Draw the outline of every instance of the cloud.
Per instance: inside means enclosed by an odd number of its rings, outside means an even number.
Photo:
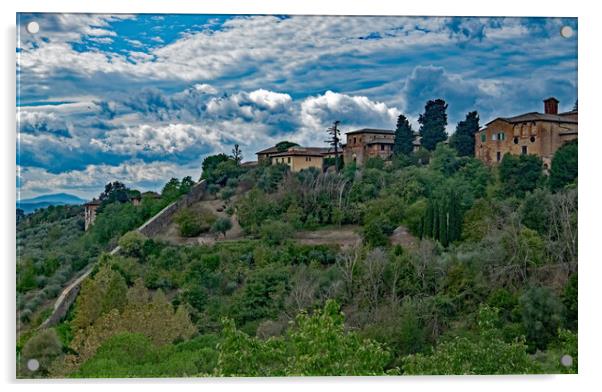
[[[224,136],[217,132],[206,128],[189,124],[169,124],[165,126],[142,125],[135,127],[129,127],[108,132],[104,138],[91,140],[91,145],[97,146],[103,151],[132,156],[140,154],[146,154],[163,156],[169,154],[181,153],[192,148],[197,150],[201,147],[215,147],[225,140]]]
[[[115,166],[103,164],[99,165],[88,165],[84,170],[74,170],[58,173],[51,173],[42,168],[18,167],[18,172],[21,179],[20,187],[21,197],[28,197],[32,195],[53,192],[67,192],[90,198],[100,193],[106,183],[114,181],[120,181],[131,187],[141,189],[158,189],[172,177],[180,178],[189,175],[196,179],[200,174],[200,167],[184,167],[168,162],[156,162],[148,163],[132,160]]]
[[[18,129],[21,133],[32,134],[39,134],[46,133],[62,137],[70,137],[71,135],[69,129],[70,127],[64,119],[59,117],[54,113],[49,113],[45,112],[20,110],[17,114],[17,119]]]
[[[366,127],[392,129],[400,112],[397,108],[389,107],[384,102],[375,102],[364,96],[353,96],[327,91],[325,94],[305,99],[301,105],[301,120],[303,128],[299,138],[309,143],[318,143],[322,144],[325,136],[325,130],[336,120],[341,121],[341,128],[347,130]]]

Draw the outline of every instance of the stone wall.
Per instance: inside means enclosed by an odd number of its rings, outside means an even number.
[[[170,223],[174,214],[181,209],[190,206],[203,198],[206,187],[205,180],[195,184],[188,193],[166,207],[142,225],[137,230],[148,237],[152,237],[161,231],[164,227]],[[66,314],[70,307],[75,301],[81,287],[82,282],[87,278],[92,271],[95,264],[91,264],[69,285],[65,288],[57,299],[55,303],[53,311],[47,319],[41,324],[40,328],[47,328],[58,324]],[[117,254],[120,248],[118,245],[109,253],[112,255]]]
[[[152,237],[159,233],[160,231],[170,223],[172,218],[178,211],[191,205],[201,200],[204,195],[206,187],[206,183],[203,179],[201,182],[195,184],[188,193],[166,207],[146,222],[140,227],[137,230],[148,237]]]

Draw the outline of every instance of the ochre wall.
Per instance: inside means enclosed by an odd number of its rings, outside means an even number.
[[[516,155],[522,154],[523,146],[527,148],[527,154],[533,154],[541,157],[545,165],[549,166],[556,150],[566,142],[577,138],[577,124],[540,121],[512,124],[499,119],[489,124],[486,128],[475,134],[475,156],[487,164],[498,164],[498,151],[500,162],[504,154],[510,153]],[[499,140],[499,133],[505,134],[504,140]],[[482,133],[486,134],[486,141],[482,142]],[[498,136],[497,140],[491,140],[494,134]]]
[[[313,156],[309,157],[303,156],[285,156],[283,157],[274,157],[273,160],[274,163],[283,163],[288,165],[291,169],[291,171],[296,172],[312,167],[322,170],[323,164],[323,158],[319,156]]]

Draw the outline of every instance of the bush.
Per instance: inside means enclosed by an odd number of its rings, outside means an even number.
[[[293,233],[293,229],[291,225],[287,223],[279,221],[273,221],[269,220],[264,223],[261,227],[260,232],[261,238],[269,244],[272,245],[278,245],[282,243],[286,239],[291,237]]]
[[[174,220],[179,226],[180,235],[184,237],[195,237],[210,230],[217,217],[211,212],[207,210],[203,210],[196,212],[188,208],[185,208],[178,212],[175,217]]]
[[[552,164],[550,172],[550,188],[554,191],[561,189],[577,180],[578,172],[578,143],[576,139],[565,144],[556,151],[552,160]]]
[[[221,234],[225,237],[227,231],[231,229],[232,227],[232,223],[230,219],[228,218],[220,217],[215,221],[211,227],[211,231],[217,235]]]
[[[31,377],[37,375],[46,375],[51,364],[62,352],[62,344],[54,329],[44,329],[29,339],[25,344],[21,352],[21,361],[20,372],[22,376]],[[40,367],[35,373],[27,369],[27,363],[30,359],[38,360]]]
[[[523,326],[526,333],[527,342],[531,351],[538,349],[545,350],[548,345],[557,335],[558,330],[562,325],[562,319],[563,307],[561,302],[549,288],[539,287],[528,289],[519,299],[521,309]]]
[[[128,232],[121,237],[118,242],[122,252],[126,255],[130,256],[139,257],[142,253],[143,248],[147,237],[143,234],[136,230]]]

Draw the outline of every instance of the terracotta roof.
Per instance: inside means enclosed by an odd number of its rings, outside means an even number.
[[[346,135],[355,134],[365,133],[378,134],[393,134],[396,132],[392,130],[378,129],[366,128],[362,128],[364,129],[354,130],[356,131],[347,132]]]
[[[277,147],[275,146],[273,146],[266,149],[256,152],[256,154],[265,154],[274,153],[279,151]]]
[[[309,156],[322,157],[323,153],[322,152],[314,151],[317,149],[313,148],[311,149],[309,148],[292,148],[287,151],[275,154],[272,155],[272,157],[295,156]]]
[[[541,121],[553,122],[564,123],[573,123],[577,124],[578,120],[567,118],[561,115],[547,114],[535,112],[531,112],[511,117],[499,117],[487,123],[486,125],[490,124],[497,120],[501,120],[512,124],[524,122]]]
[[[84,204],[85,206],[92,205],[100,205],[101,203],[101,201],[96,199],[94,199]]]

